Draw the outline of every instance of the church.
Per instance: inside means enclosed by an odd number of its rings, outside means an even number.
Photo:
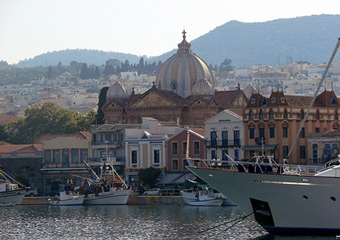
[[[186,41],[186,32],[183,30],[183,38],[182,42],[178,44],[178,49],[176,53],[164,62],[157,76],[156,81],[149,90],[141,94],[136,94],[133,89],[130,95],[123,86],[117,81],[107,90],[106,101],[102,108],[104,115],[104,120],[106,124],[136,124],[142,122],[142,117],[152,117],[166,124],[172,124],[180,126],[199,127],[204,127],[204,122],[224,109],[241,109],[247,105],[247,97],[239,87],[235,90],[229,91],[215,91],[214,86],[215,79],[211,70],[206,62],[190,50],[191,44]]]

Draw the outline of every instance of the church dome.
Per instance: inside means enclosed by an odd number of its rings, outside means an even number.
[[[193,53],[190,48],[191,44],[186,41],[185,31],[183,31],[183,38],[182,42],[178,44],[178,51],[163,64],[157,76],[156,80],[158,88],[162,90],[168,90],[172,91],[185,98],[186,97],[192,95],[198,95],[213,94],[214,90],[214,77],[209,67],[200,57]],[[193,91],[195,87],[195,94]]]
[[[126,89],[117,81],[115,81],[112,86],[108,89],[106,96],[106,99],[119,98],[124,98],[128,97],[128,94]]]

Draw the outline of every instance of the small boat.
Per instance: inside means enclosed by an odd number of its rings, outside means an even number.
[[[79,205],[83,205],[85,195],[74,194],[73,192],[69,191],[63,191],[61,192],[60,192],[59,196],[53,197],[54,198],[49,198],[48,201],[50,205],[59,206],[64,206]]]
[[[182,191],[182,197],[184,202],[189,205],[194,206],[220,206],[223,204],[224,200],[223,198],[218,196],[214,193],[213,189],[206,189],[202,190],[190,190]]]
[[[85,162],[88,167],[96,179],[87,179],[84,188],[85,192],[84,205],[126,205],[128,201],[131,191],[122,178],[118,174],[110,161],[103,161],[100,170],[100,176],[97,175],[89,165]]]
[[[4,206],[19,204],[21,203],[26,193],[26,190],[24,186],[18,182],[8,174],[6,173],[2,170],[0,170],[0,204],[5,204]]]

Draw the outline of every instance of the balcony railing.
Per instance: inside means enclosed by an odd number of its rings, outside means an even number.
[[[91,145],[104,145],[102,146],[109,145],[115,145],[119,146],[117,145],[122,145],[122,141],[93,141],[92,140]]]
[[[241,143],[240,139],[235,139],[233,140],[224,140],[208,141],[206,142],[206,146],[209,147],[240,147]]]

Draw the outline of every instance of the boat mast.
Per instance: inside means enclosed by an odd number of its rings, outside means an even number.
[[[307,111],[302,122],[296,135],[294,139],[290,149],[286,158],[287,159],[289,158],[296,143],[297,139],[299,136],[301,131],[304,126],[306,120],[313,105],[315,100],[324,81],[327,75],[328,71],[340,45],[340,38],[338,38],[338,41],[333,52],[325,70],[317,88],[314,94],[312,101],[311,101]]]

